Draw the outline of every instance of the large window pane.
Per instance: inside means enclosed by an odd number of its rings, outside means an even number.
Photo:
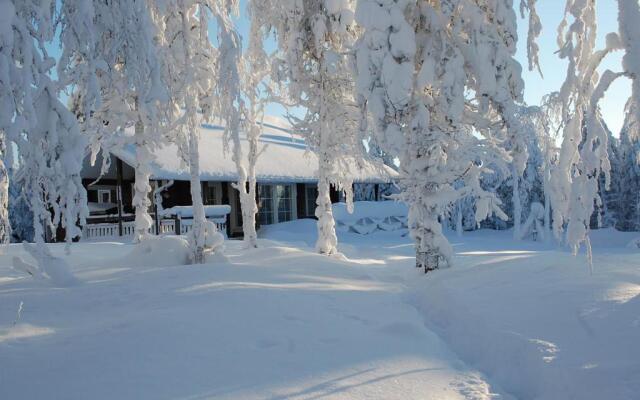
[[[277,196],[278,212],[278,222],[283,222],[292,220],[292,191],[290,185],[278,185],[277,188],[278,198]]]
[[[318,193],[317,185],[306,185],[306,192],[305,196],[306,206],[306,216],[309,217],[315,216],[316,202],[317,197]]]
[[[273,189],[271,185],[258,185],[259,201],[260,201],[258,217],[261,225],[266,225],[273,224],[274,221],[273,216]]]
[[[293,193],[293,189],[292,185],[259,185],[258,190],[260,202],[259,220],[262,225],[266,225],[275,223],[289,221],[293,219],[293,210],[294,204]]]
[[[215,205],[217,201],[217,189],[214,183],[210,183],[205,186],[203,193],[204,197],[204,204],[207,205]]]

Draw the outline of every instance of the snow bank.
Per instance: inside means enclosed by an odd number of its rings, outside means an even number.
[[[594,274],[590,275],[584,256],[573,257],[566,252],[509,250],[491,251],[483,244],[473,251],[463,251],[456,258],[456,268],[436,272],[415,285],[412,301],[424,315],[428,326],[440,334],[461,358],[486,374],[488,378],[517,399],[633,399],[640,391],[640,347],[637,342],[640,337],[640,269],[635,255],[627,253],[596,253]],[[502,249],[510,245],[506,239]]]
[[[64,259],[53,256],[46,245],[40,245],[27,243],[23,243],[23,249],[36,261],[35,265],[25,261],[19,256],[13,256],[13,265],[14,269],[27,274],[38,280],[42,280],[47,282],[56,287],[67,287],[74,286],[80,283],[78,279],[72,273],[68,264]]]
[[[627,247],[627,248],[632,249],[640,249],[640,238],[635,238],[628,242]]]
[[[272,241],[277,241],[288,242],[303,248],[310,248],[314,246],[317,237],[316,228],[316,220],[312,219],[302,219],[298,220],[275,224],[261,226],[258,234],[261,239],[266,238]]]
[[[184,238],[177,236],[150,236],[135,246],[134,249],[127,255],[118,260],[113,261],[113,265],[121,267],[152,266],[162,267],[184,265],[189,264],[190,256],[190,252],[188,243]]]

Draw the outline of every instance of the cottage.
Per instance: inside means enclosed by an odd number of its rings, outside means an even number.
[[[280,118],[266,117],[260,142],[267,147],[257,163],[258,200],[259,210],[257,222],[260,226],[303,218],[313,218],[317,191],[317,177],[318,161],[316,155],[309,151],[301,137],[292,133],[288,124]],[[90,165],[89,158],[85,159],[82,177],[87,190],[90,212],[89,225],[99,224],[107,234],[116,234],[115,225],[119,224],[118,234],[128,234],[122,231],[122,224],[133,221],[132,197],[135,172],[135,146],[111,149],[109,168],[101,177],[102,155],[98,156],[95,165]],[[236,190],[231,185],[238,177],[231,155],[223,151],[223,127],[218,125],[202,125],[200,133],[200,167],[204,205],[230,205],[230,211],[226,219],[220,223],[230,237],[242,236],[241,210]],[[160,222],[164,209],[191,205],[188,168],[181,162],[176,145],[165,145],[154,152],[155,160],[152,165],[151,184],[155,193],[152,197],[153,210],[149,210],[156,219],[156,229],[163,231]],[[355,197],[359,200],[380,200],[397,172],[388,167],[377,167],[366,161],[363,167],[353,167]],[[340,194],[334,190],[331,197],[334,202],[340,201]]]

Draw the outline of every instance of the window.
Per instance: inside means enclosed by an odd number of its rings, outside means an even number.
[[[259,219],[261,225],[268,225],[274,223],[273,214],[273,193],[271,185],[258,185],[259,201],[259,211],[258,215]]]
[[[278,212],[278,222],[282,222],[289,221],[293,219],[292,205],[292,191],[290,185],[278,185],[276,187],[277,208]]]
[[[98,190],[98,203],[105,204],[112,203],[111,198],[111,191],[109,190]]]
[[[236,190],[234,190],[234,198],[236,214],[236,225],[242,227],[243,223],[243,218],[242,209],[239,192]]]
[[[307,217],[311,217],[315,216],[316,202],[317,197],[318,193],[317,185],[307,184],[305,187],[305,213]]]
[[[215,183],[209,183],[205,185],[204,186],[203,194],[204,198],[203,200],[205,205],[213,205],[217,204],[218,200],[217,193],[217,187]]]
[[[295,185],[258,185],[259,203],[259,210],[258,217],[261,225],[266,225],[293,220],[296,218],[295,207]]]

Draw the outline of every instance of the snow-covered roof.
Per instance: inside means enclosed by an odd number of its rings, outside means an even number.
[[[256,168],[258,182],[291,182],[300,183],[317,181],[318,158],[313,152],[309,151],[302,137],[291,132],[289,123],[281,118],[273,117],[265,117],[260,142],[268,147],[259,157]],[[200,161],[201,181],[233,181],[237,179],[236,167],[231,157],[231,151],[225,153],[223,143],[223,126],[215,124],[203,124],[200,130]],[[188,168],[180,159],[176,145],[170,144],[163,146],[154,152],[155,160],[152,166],[151,179],[189,180]],[[388,182],[398,174],[389,167],[378,168],[373,163],[364,161],[364,168],[358,168],[354,160],[351,172],[355,182],[366,182],[379,183]],[[128,145],[123,148],[111,149],[111,153],[129,165],[135,165],[135,145]],[[248,150],[248,142],[242,137],[243,154],[245,158]]]

